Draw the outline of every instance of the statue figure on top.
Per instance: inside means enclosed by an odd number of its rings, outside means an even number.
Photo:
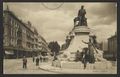
[[[85,17],[86,11],[84,8],[84,6],[82,5],[80,10],[78,12],[78,16],[74,18],[74,26],[87,26],[87,18]]]

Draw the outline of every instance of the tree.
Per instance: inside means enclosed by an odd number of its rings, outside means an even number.
[[[54,42],[50,42],[48,45],[48,47],[51,51],[53,54],[54,46]],[[52,56],[54,55],[52,54],[51,54]]]
[[[54,49],[56,50],[54,50],[56,54],[59,53],[60,49],[60,46],[57,41],[54,43]]]
[[[48,46],[51,50],[52,53],[55,53],[55,55],[59,53],[60,49],[60,45],[56,42],[58,41],[54,42],[50,42],[48,45]]]

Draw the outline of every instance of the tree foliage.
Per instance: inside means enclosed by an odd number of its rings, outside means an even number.
[[[59,53],[60,49],[60,45],[56,42],[58,41],[54,42],[50,42],[48,45],[48,46],[51,50],[51,52]]]

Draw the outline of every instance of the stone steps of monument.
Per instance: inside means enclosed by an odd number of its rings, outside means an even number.
[[[70,69],[68,68],[73,69],[84,69],[84,64],[80,62],[76,63],[62,63],[61,67],[64,68]],[[87,64],[86,70],[87,69],[94,69],[94,68],[93,64]]]
[[[69,63],[65,62],[67,63],[64,62],[60,64],[62,65],[61,66],[62,68],[66,68],[77,69],[82,69],[83,68],[83,64],[79,62],[67,62]]]
[[[62,68],[71,69],[84,69],[84,64],[81,62],[62,62],[56,61],[58,62],[54,62],[53,65],[53,66]],[[87,63],[86,69],[91,70],[99,70],[112,69],[116,69],[112,67],[114,66],[111,65],[111,63],[106,62],[108,63],[102,62],[97,62],[93,64]]]
[[[97,63],[93,64],[88,63],[86,67],[86,69],[92,69],[95,70],[93,69],[98,70],[96,69],[100,70],[111,69],[113,69],[111,64],[108,63],[96,62]],[[60,67],[65,68],[78,69],[83,69],[84,68],[84,64],[82,63],[62,63],[62,66]]]
[[[60,67],[61,69],[61,62],[59,61],[53,61],[52,64],[52,66],[56,67]]]

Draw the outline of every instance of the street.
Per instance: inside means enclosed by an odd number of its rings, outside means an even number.
[[[101,70],[96,70],[98,69],[91,70],[93,69],[88,69],[89,68],[89,64],[88,63],[87,69],[71,69],[72,70],[64,68],[59,68],[51,66],[51,60],[50,60],[47,62],[40,63],[39,66],[36,66],[35,61],[33,64],[32,58],[27,58],[28,62],[27,67],[27,69],[23,69],[22,66],[22,59],[4,59],[4,61],[3,66],[4,64],[3,70],[4,74],[73,74],[71,73],[76,74],[115,74],[117,69],[116,68],[115,69],[116,65],[113,66],[111,70],[110,69],[106,70],[107,69]],[[98,66],[100,65],[96,63],[95,66],[97,66],[97,68],[99,67],[106,66],[103,64],[102,66]],[[115,64],[114,62],[113,64]]]
[[[40,68],[35,65],[35,61],[33,64],[32,58],[28,58],[27,61],[28,59],[27,69],[23,69],[22,66],[22,59],[4,59],[3,66],[4,69],[3,70],[4,74],[57,74],[55,72],[51,72],[40,69],[38,69]],[[43,63],[42,63],[43,65],[45,64]]]

